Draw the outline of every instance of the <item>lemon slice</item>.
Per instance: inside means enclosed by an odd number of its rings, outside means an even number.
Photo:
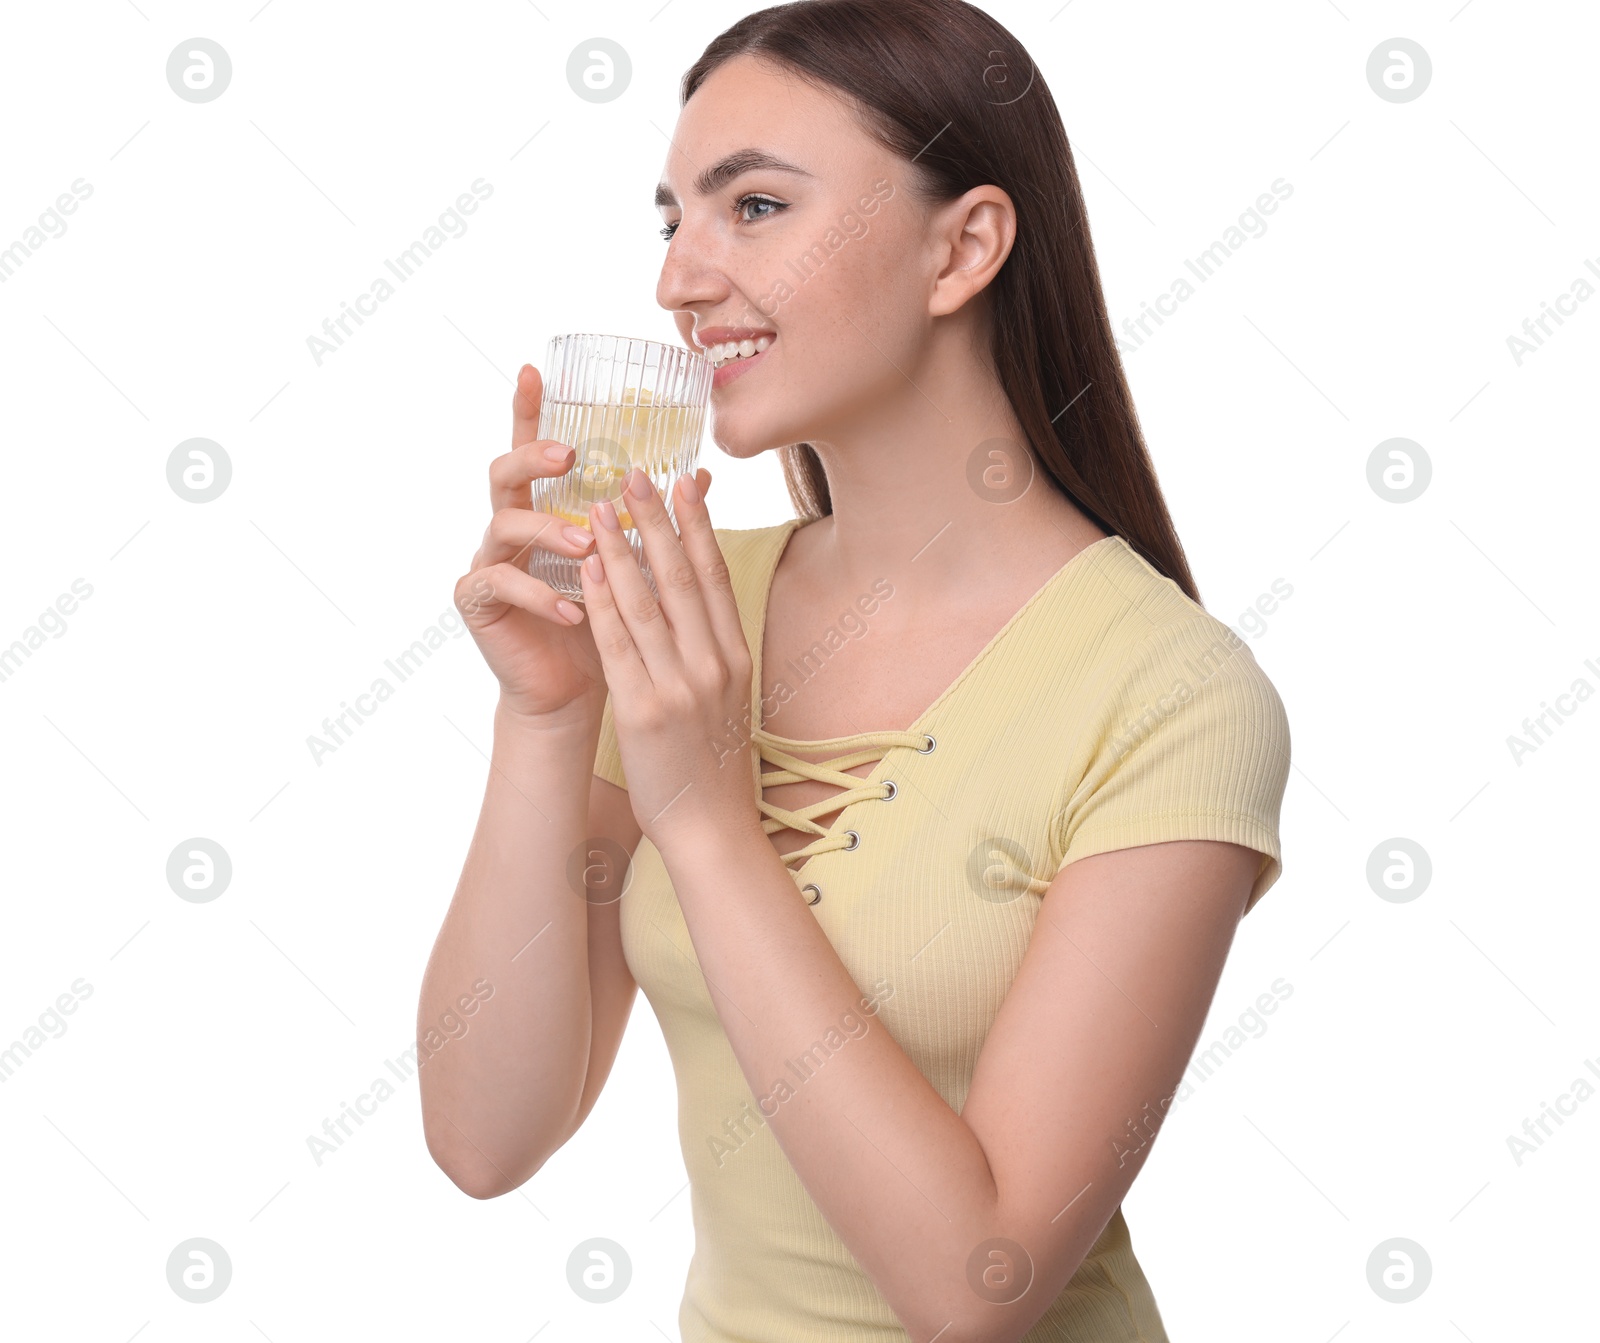
[[[589,521],[587,511],[576,511],[553,505],[547,509],[551,516],[585,529],[589,529]],[[625,507],[618,501],[612,501],[617,513],[620,528],[632,529],[634,525],[630,515]]]

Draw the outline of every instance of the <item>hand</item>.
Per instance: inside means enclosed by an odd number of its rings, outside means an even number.
[[[605,697],[605,674],[582,609],[528,573],[528,555],[535,546],[564,556],[581,557],[593,550],[589,530],[531,508],[531,480],[562,475],[573,465],[572,447],[536,438],[543,388],[537,368],[523,365],[513,396],[512,451],[493,460],[489,468],[492,516],[468,573],[458,580],[452,597],[477,645],[500,684],[502,705],[529,718],[550,723],[571,717],[600,719]]]
[[[636,468],[625,478],[626,502],[661,597],[653,597],[609,500],[590,507],[590,521],[598,552],[583,564],[581,577],[589,621],[611,695],[613,716],[633,813],[642,830],[666,857],[669,847],[745,824],[760,828],[750,730],[752,661],[724,559],[702,498],[686,476],[678,479],[675,508],[682,536],[674,528],[663,499],[643,471]]]

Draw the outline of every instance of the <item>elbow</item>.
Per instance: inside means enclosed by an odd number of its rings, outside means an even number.
[[[545,1153],[519,1164],[520,1172],[509,1172],[478,1149],[465,1142],[457,1130],[448,1125],[442,1133],[438,1127],[424,1123],[424,1140],[434,1163],[456,1187],[471,1198],[482,1200],[497,1198],[520,1187],[540,1170],[549,1154]]]
[[[942,1280],[950,1290],[922,1293],[901,1319],[911,1337],[919,1342],[937,1339],[939,1343],[1021,1343],[1046,1312],[1065,1284],[1058,1274],[1043,1271],[1049,1267],[1031,1258],[1019,1242],[991,1233]]]
[[[1024,1308],[1021,1300],[1011,1303],[992,1303],[969,1291],[967,1300],[946,1301],[942,1308],[929,1309],[925,1306],[903,1321],[911,1338],[920,1341],[937,1339],[939,1343],[1020,1343],[1043,1313],[1043,1309]]]
[[[457,1188],[470,1197],[479,1200],[489,1200],[510,1192],[512,1186],[493,1172],[487,1179],[481,1170],[457,1170],[442,1166],[440,1168]]]
[[[1017,1343],[1026,1334],[1026,1327],[1019,1329],[1008,1323],[1004,1308],[990,1307],[987,1312],[976,1312],[964,1302],[950,1308],[929,1310],[926,1306],[910,1317],[901,1317],[910,1339],[923,1343],[937,1339],[938,1343]]]
[[[471,1198],[484,1201],[500,1197],[518,1188],[537,1172],[537,1165],[521,1179],[511,1179],[502,1171],[480,1157],[464,1159],[457,1155],[444,1158],[434,1152],[434,1163],[458,1189]]]

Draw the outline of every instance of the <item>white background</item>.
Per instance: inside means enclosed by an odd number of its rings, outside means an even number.
[[[93,592],[0,688],[7,831],[0,1048],[22,1037],[78,979],[93,992],[0,1086],[6,1215],[0,1334],[21,1339],[671,1339],[693,1241],[665,1047],[641,995],[613,1076],[586,1126],[521,1191],[484,1203],[460,1194],[424,1150],[414,1078],[318,1166],[306,1141],[413,1043],[420,976],[465,854],[484,786],[495,684],[467,636],[449,642],[335,754],[315,763],[305,739],[444,613],[487,520],[486,464],[507,448],[511,377],[561,330],[677,337],[652,296],[664,248],[649,196],[664,164],[680,74],[746,4],[498,0],[459,6],[104,3],[8,7],[0,53],[0,248],[10,245],[79,177],[94,193],[0,288],[2,647],[82,578]],[[1293,589],[1250,643],[1289,708],[1295,760],[1283,809],[1284,877],[1242,926],[1202,1042],[1211,1044],[1280,976],[1293,994],[1173,1112],[1124,1209],[1174,1342],[1571,1338],[1591,1329],[1598,1095],[1518,1163],[1506,1140],[1600,1059],[1592,834],[1599,695],[1518,764],[1506,739],[1580,677],[1600,690],[1593,514],[1600,302],[1588,301],[1519,366],[1506,339],[1600,260],[1593,79],[1600,21],[1582,4],[1266,0],[1234,5],[990,3],[1041,66],[1073,141],[1113,319],[1135,316],[1280,177],[1293,196],[1126,364],[1156,463],[1208,609],[1231,623],[1278,579]],[[448,244],[319,368],[306,341],[481,176],[494,192]],[[775,454],[740,464],[707,447],[718,526],[765,526],[791,515]],[[588,1305],[567,1287],[567,1254],[592,1235],[626,1246],[634,1282],[615,1304]],[[564,75],[570,51],[603,34],[632,54],[632,86],[607,105],[576,98]],[[213,103],[181,101],[165,81],[168,53],[198,35],[228,50],[233,82]],[[225,1247],[234,1278],[212,1304],[181,1301],[165,1280],[171,1249],[199,1235]],[[1366,84],[1368,53],[1398,35],[1428,50],[1434,78],[1415,102],[1387,103]],[[181,500],[165,477],[173,447],[197,435],[224,445],[234,478],[214,503]],[[1367,1256],[1393,1236],[1425,1248],[1433,1281],[1417,1301],[1392,1305],[1368,1286]],[[1434,471],[1420,499],[1396,505],[1368,486],[1367,457],[1392,436],[1422,444]],[[212,903],[179,900],[165,878],[169,854],[195,836],[227,850],[232,884]],[[1434,876],[1416,900],[1381,900],[1366,880],[1369,854],[1395,836],[1423,846]]]

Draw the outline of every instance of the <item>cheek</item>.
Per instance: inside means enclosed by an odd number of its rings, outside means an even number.
[[[861,238],[846,238],[825,263],[800,284],[785,305],[793,314],[789,323],[804,340],[803,361],[805,367],[825,366],[849,386],[875,380],[885,370],[895,373],[891,363],[900,365],[920,337],[926,307],[920,302],[921,280],[902,247],[885,229],[875,227]]]
[[[922,360],[921,349],[929,335],[924,286],[913,268],[889,247],[859,246],[854,243],[839,257],[824,316],[831,333],[825,346],[837,390],[842,395],[859,394],[890,384],[903,389],[906,375]]]
[[[843,239],[831,252],[821,239],[795,239],[771,265],[740,283],[745,293],[779,332],[782,358],[773,362],[758,397],[729,395],[713,420],[716,441],[731,455],[744,456],[768,447],[827,435],[839,423],[903,393],[906,371],[916,365],[927,331],[924,282],[908,251],[912,240],[899,240],[876,219],[865,236]]]

